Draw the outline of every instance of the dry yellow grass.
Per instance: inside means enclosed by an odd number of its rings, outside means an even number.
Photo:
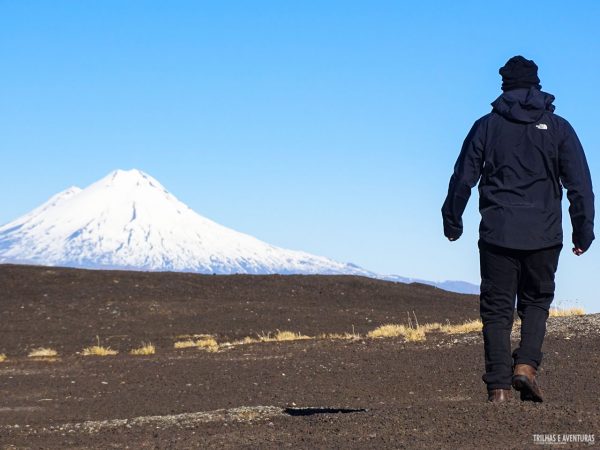
[[[405,325],[393,324],[384,324],[369,332],[367,336],[371,338],[394,337],[403,336],[407,327]]]
[[[196,341],[195,341],[191,339],[189,339],[182,341],[178,341],[174,343],[174,348],[179,349],[189,348],[196,347]]]
[[[422,341],[426,340],[425,331],[422,327],[418,327],[416,328],[406,328],[404,335],[405,339],[410,342]]]
[[[84,356],[112,356],[118,354],[118,351],[113,350],[109,347],[105,347],[98,345],[87,347],[83,349],[81,354]]]
[[[367,336],[371,338],[398,337],[402,336],[408,341],[422,341],[426,339],[425,333],[426,329],[425,326],[409,327],[397,324],[385,324],[369,332]]]
[[[6,354],[0,354],[0,362],[2,362],[6,361],[7,357]]]
[[[183,334],[175,336],[176,339],[180,340],[201,339],[199,338],[213,337],[212,335],[208,334]]]
[[[142,346],[138,348],[130,350],[130,354],[133,355],[138,356],[151,355],[155,354],[155,346],[150,343],[142,343]]]
[[[390,337],[397,337],[403,335],[405,327],[404,325],[392,324],[386,324],[378,327],[368,332],[367,336],[371,338]]]
[[[369,332],[366,337],[373,338],[398,337],[403,337],[408,341],[422,341],[426,339],[426,333],[433,331],[438,331],[449,334],[461,334],[473,332],[477,332],[482,330],[482,322],[477,318],[476,320],[468,321],[461,324],[447,324],[443,325],[437,322],[414,326],[408,326],[400,324],[385,324]]]
[[[474,332],[480,332],[482,329],[482,323],[480,319],[476,319],[474,320],[468,321],[461,324],[454,324],[456,325],[448,324],[441,326],[441,331],[448,334],[462,334]]]
[[[219,346],[216,340],[212,337],[206,337],[196,341],[196,347],[211,352],[216,352],[219,350]]]
[[[262,342],[257,338],[255,338],[248,336],[242,339],[231,342],[222,343],[221,346],[227,346],[231,347],[232,346],[241,345],[252,344]]]
[[[205,337],[195,340],[191,339],[175,342],[174,347],[178,349],[193,348],[197,348],[205,350],[210,352],[214,352],[218,351],[219,347],[218,343],[213,337],[206,335],[201,335]]]
[[[279,331],[279,330],[274,334],[274,339],[277,341],[285,341],[300,340],[311,339],[309,336],[303,335],[300,333],[296,333],[289,331]]]
[[[258,338],[260,342],[278,342],[287,341],[302,340],[313,339],[311,337],[297,333],[289,331],[282,331],[278,330],[273,334],[269,333],[265,334],[261,334]]]
[[[551,317],[561,317],[570,316],[585,315],[585,311],[582,307],[562,308],[556,308],[552,307],[554,308],[550,308],[549,315]]]
[[[40,347],[42,348],[37,348],[30,351],[28,355],[28,357],[33,358],[47,358],[56,357],[58,354],[56,350],[49,348],[44,348]]]
[[[317,336],[318,339],[345,340],[357,340],[362,338],[361,334],[356,333],[346,332],[344,333],[324,333]]]
[[[419,328],[424,330],[425,332],[429,332],[439,330],[441,330],[443,326],[441,323],[437,322],[432,322],[434,323],[426,323],[422,325],[419,326]]]
[[[344,340],[356,340],[364,338],[360,334],[352,332],[340,333],[324,333],[320,334],[316,337],[313,337],[289,331],[281,331],[279,330],[274,333],[262,333],[254,337],[247,336],[240,340],[220,344],[221,347],[229,347],[239,345],[244,345],[265,342],[279,342],[301,340],[321,339]]]

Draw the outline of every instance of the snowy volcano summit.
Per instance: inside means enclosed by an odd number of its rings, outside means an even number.
[[[0,227],[0,264],[7,263],[102,269],[119,269],[161,271],[180,271],[210,274],[339,274],[358,275],[398,282],[421,282],[452,291],[466,293],[478,293],[478,286],[458,281],[435,282],[393,275],[383,276],[354,265],[303,252],[280,248],[220,225],[196,213],[170,193],[156,179],[136,169],[127,171],[117,170],[84,189],[72,187],[51,197],[46,203],[12,222]]]
[[[340,263],[330,259],[302,252],[279,248],[220,225],[196,213],[170,193],[154,178],[138,170],[116,170],[83,190],[76,187],[72,187],[54,196],[41,206],[12,222],[0,227],[0,263],[18,263],[89,268],[110,268],[161,271],[182,271],[225,274],[239,273],[252,274],[352,274],[370,276],[377,275],[350,264]]]

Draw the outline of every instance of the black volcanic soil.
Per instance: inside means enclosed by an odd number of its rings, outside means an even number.
[[[0,448],[482,448],[534,448],[533,434],[595,434],[596,446],[600,438],[600,351],[600,315],[551,319],[544,350],[545,357],[539,380],[546,393],[546,403],[538,404],[516,400],[498,406],[485,402],[485,388],[480,378],[483,365],[481,333],[453,336],[432,332],[424,342],[406,342],[401,338],[334,340],[325,339],[240,345],[213,353],[195,349],[174,350],[175,335],[190,333],[213,333],[221,340],[230,340],[262,331],[289,330],[312,334],[354,330],[362,334],[386,322],[406,323],[406,311],[414,312],[420,322],[458,322],[477,317],[477,297],[454,294],[423,285],[404,285],[353,277],[249,276],[211,276],[84,271],[0,265],[0,351],[9,357],[0,364]],[[108,357],[84,357],[75,353],[96,340],[121,351],[120,355]],[[59,359],[37,361],[26,357],[28,350],[41,345],[58,349]],[[132,347],[149,340],[158,345],[156,355],[137,357],[125,353]],[[581,447],[570,443],[560,448]]]
[[[383,323],[405,322],[408,312],[422,322],[443,321],[458,322],[479,316],[477,297],[452,293],[427,285],[394,283],[353,276],[260,276],[244,275],[216,276],[179,273],[161,273],[110,271],[92,271],[21,266],[0,265],[0,353],[22,354],[34,347],[51,346],[61,353],[73,353],[90,344],[95,344],[99,335],[102,343],[118,350],[125,350],[144,341],[150,341],[159,347],[172,347],[174,336],[186,334],[213,334],[220,340],[232,340],[275,330],[291,330],[311,335],[327,332],[366,332]]]

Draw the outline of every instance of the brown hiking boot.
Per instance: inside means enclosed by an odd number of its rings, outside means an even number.
[[[537,372],[535,368],[527,364],[517,364],[514,369],[514,373],[512,379],[512,386],[518,391],[520,391],[520,397],[522,401],[544,402],[542,392],[536,381],[536,374]]]
[[[509,389],[493,389],[488,392],[488,401],[495,403],[505,402],[511,399],[512,395],[512,391]]]

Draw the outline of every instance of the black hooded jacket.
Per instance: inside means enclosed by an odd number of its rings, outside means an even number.
[[[570,203],[569,211],[573,228],[572,240],[576,247],[587,250],[593,241],[594,201],[591,178],[584,151],[574,130],[567,121],[554,113],[553,96],[533,87],[506,91],[492,103],[493,111],[476,121],[464,142],[449,184],[448,194],[442,208],[445,237],[456,239],[463,233],[462,216],[473,187],[479,182],[480,238],[484,241],[508,248],[529,250],[538,249],[561,243],[563,239],[561,202],[563,185]]]

